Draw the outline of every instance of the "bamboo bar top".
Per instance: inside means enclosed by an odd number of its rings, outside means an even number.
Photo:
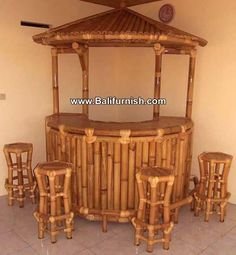
[[[47,126],[54,129],[58,129],[63,125],[64,131],[77,134],[85,134],[85,130],[89,128],[94,129],[94,135],[107,136],[120,136],[120,130],[130,130],[130,136],[136,137],[147,136],[155,136],[160,134],[163,135],[179,133],[191,129],[193,126],[193,122],[189,118],[181,117],[167,117],[163,116],[156,119],[157,120],[152,120],[140,122],[106,122],[90,120],[84,115],[80,114],[63,113],[61,114],[55,114],[48,117],[47,122]]]

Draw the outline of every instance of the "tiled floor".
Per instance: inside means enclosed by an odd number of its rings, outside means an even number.
[[[101,233],[101,224],[98,222],[90,222],[80,218],[76,218],[75,223],[75,230],[73,233],[73,239],[67,240],[62,233],[58,237],[58,242],[55,244],[51,244],[48,236],[43,240],[37,240],[37,225],[32,215],[34,208],[29,202],[26,203],[25,208],[21,209],[16,205],[12,207],[7,207],[6,197],[0,197],[0,255],[90,255],[147,255],[145,250],[146,246],[143,244],[139,247],[133,246],[133,228],[131,224],[125,224],[111,223],[108,225],[109,229],[108,233]],[[158,255],[236,255],[236,206],[229,204],[228,208],[226,221],[223,223],[218,222],[217,216],[212,216],[209,223],[205,223],[202,216],[197,218],[193,216],[188,207],[181,208],[179,224],[175,226],[169,251],[163,251],[161,245],[156,245],[153,254]]]

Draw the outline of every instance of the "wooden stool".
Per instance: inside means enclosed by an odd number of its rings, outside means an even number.
[[[205,221],[209,221],[209,217],[216,209],[217,204],[220,208],[219,212],[220,216],[220,221],[223,222],[226,211],[226,207],[230,194],[227,190],[227,180],[231,164],[233,157],[230,155],[218,152],[210,152],[208,153],[204,152],[198,157],[200,169],[200,182],[197,190],[194,194],[195,202],[195,206],[194,210],[195,212],[195,216],[199,216],[199,211],[205,209]]]
[[[173,228],[174,224],[171,220],[170,211],[170,199],[173,185],[174,181],[174,177],[169,169],[154,167],[149,167],[141,169],[136,175],[140,200],[137,215],[137,217],[132,219],[132,222],[135,228],[135,245],[139,245],[141,240],[147,241],[147,251],[152,253],[153,249],[153,245],[162,241],[164,249],[169,249],[170,235]],[[159,230],[163,231],[163,237],[159,238],[157,236]]]
[[[72,224],[74,214],[73,214],[71,206],[71,185],[72,165],[68,163],[64,162],[54,161],[55,162],[39,163],[35,169],[35,174],[39,189],[39,194],[40,198],[38,211],[33,214],[38,222],[38,235],[39,239],[45,238],[44,237],[45,230],[49,232],[51,237],[51,242],[54,243],[57,241],[56,237],[58,230],[64,230],[68,239],[72,239]]]
[[[33,177],[31,165],[32,163],[32,159],[33,145],[30,143],[16,143],[14,144],[9,144],[5,145],[3,150],[5,155],[8,167],[8,177],[5,182],[5,187],[8,192],[8,204],[9,206],[13,205],[13,201],[16,200],[18,201],[21,208],[24,207],[25,193],[26,190],[29,190],[32,203],[35,203],[35,194],[36,182]],[[16,175],[13,173],[16,172]]]

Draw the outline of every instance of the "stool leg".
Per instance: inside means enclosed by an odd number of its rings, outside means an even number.
[[[30,197],[32,204],[35,204],[36,202],[35,195],[35,191],[34,189],[35,185],[32,174],[32,170],[31,169],[27,169],[27,173],[30,186]]]
[[[30,197],[32,204],[35,204],[36,203],[35,192],[35,184],[32,172],[32,166],[31,168],[32,160],[32,150],[29,150],[27,153],[27,163],[26,161],[27,169],[27,175],[30,187]]]
[[[22,161],[21,154],[19,153],[17,153],[17,166],[18,182],[18,187],[19,195],[18,199],[20,208],[23,208],[24,206],[24,196],[25,198],[24,189],[23,173],[22,166]]]
[[[6,189],[8,193],[8,205],[11,206],[13,205],[13,199],[14,201],[13,192],[13,186],[12,188],[13,182],[13,165],[11,155],[10,153],[4,150],[4,152],[6,159],[8,167],[8,179],[6,179],[5,186]]]
[[[136,223],[134,224],[135,228],[135,232],[134,245],[139,246],[140,244],[140,238],[139,238],[142,233],[142,226],[140,224]],[[135,222],[135,218],[133,221]]]
[[[165,240],[163,244],[163,249],[168,250],[169,250],[170,237],[170,233],[168,233],[168,229],[165,229],[164,232],[164,240]]]
[[[207,223],[209,220],[209,218],[212,210],[212,206],[211,199],[207,199],[206,205],[205,220]]]
[[[224,202],[221,202],[220,207],[220,222],[224,222],[224,218],[226,214],[226,205],[227,205],[226,201],[222,201]]]
[[[50,231],[51,241],[52,243],[56,243],[57,239],[56,238],[57,229],[56,224],[55,217],[57,213],[56,200],[55,180],[55,176],[51,176],[49,177],[50,193],[50,217],[49,219],[51,227]]]
[[[43,220],[40,216],[38,224],[38,237],[39,239],[43,239],[44,237],[44,231],[45,225]]]
[[[8,193],[8,205],[11,206],[13,205],[13,187],[12,189],[13,181],[13,169],[9,167],[8,172],[8,179],[6,179],[6,186]]]
[[[70,189],[69,188],[70,186],[71,176],[65,176],[64,193],[63,199],[64,201],[64,208],[65,214],[70,215],[69,218],[66,219],[66,235],[67,239],[72,239],[72,231],[73,213],[71,212],[71,208],[72,208],[70,203],[69,198],[71,195]]]
[[[62,199],[61,197],[57,197],[56,200],[56,215],[58,216],[62,215]],[[62,180],[60,180],[60,176],[56,176],[55,179],[55,183],[58,188],[57,188],[58,190],[61,184],[62,186]],[[62,221],[58,221],[57,224],[60,227],[62,227],[63,223]]]
[[[148,228],[148,235],[147,248],[147,252],[153,252],[154,240],[155,236],[155,232],[153,226],[149,225]]]

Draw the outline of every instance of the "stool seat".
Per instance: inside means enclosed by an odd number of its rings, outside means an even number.
[[[25,194],[27,190],[30,192],[30,196],[32,203],[35,203],[35,196],[36,182],[33,175],[31,166],[32,162],[32,158],[33,146],[31,143],[15,143],[11,144],[6,144],[3,149],[7,163],[8,169],[8,177],[5,181],[5,187],[8,192],[8,205],[13,205],[13,201],[16,200],[19,202],[19,207],[24,207]]]
[[[4,151],[6,151],[10,153],[23,153],[29,151],[33,149],[33,145],[30,143],[14,143],[12,144],[8,144],[4,145]]]
[[[233,156],[231,155],[220,152],[205,152],[201,154],[201,156],[202,160],[215,163],[222,163],[231,162],[233,158]]]
[[[66,162],[56,161],[50,162],[40,163],[36,166],[35,170],[35,174],[37,181],[39,189],[39,198],[40,196],[39,206],[38,210],[33,214],[38,222],[38,235],[40,239],[44,238],[45,231],[49,231],[51,238],[51,242],[54,243],[57,241],[56,236],[59,230],[64,230],[68,239],[72,239],[72,228],[74,213],[72,212],[71,197],[71,186],[72,164]]]
[[[66,162],[58,161],[52,161],[54,162],[49,162],[39,163],[37,166],[38,171],[40,172],[44,172],[46,174],[52,172],[56,172],[59,176],[59,174],[58,170],[59,171],[61,170],[65,172],[65,171],[67,168],[71,168],[72,166],[72,164]]]
[[[161,177],[165,177],[169,178],[173,173],[174,172],[170,169],[161,167],[148,167],[144,168],[141,168],[140,173],[140,177],[143,181],[144,180],[148,181],[150,177],[151,179],[155,178],[157,179]]]

